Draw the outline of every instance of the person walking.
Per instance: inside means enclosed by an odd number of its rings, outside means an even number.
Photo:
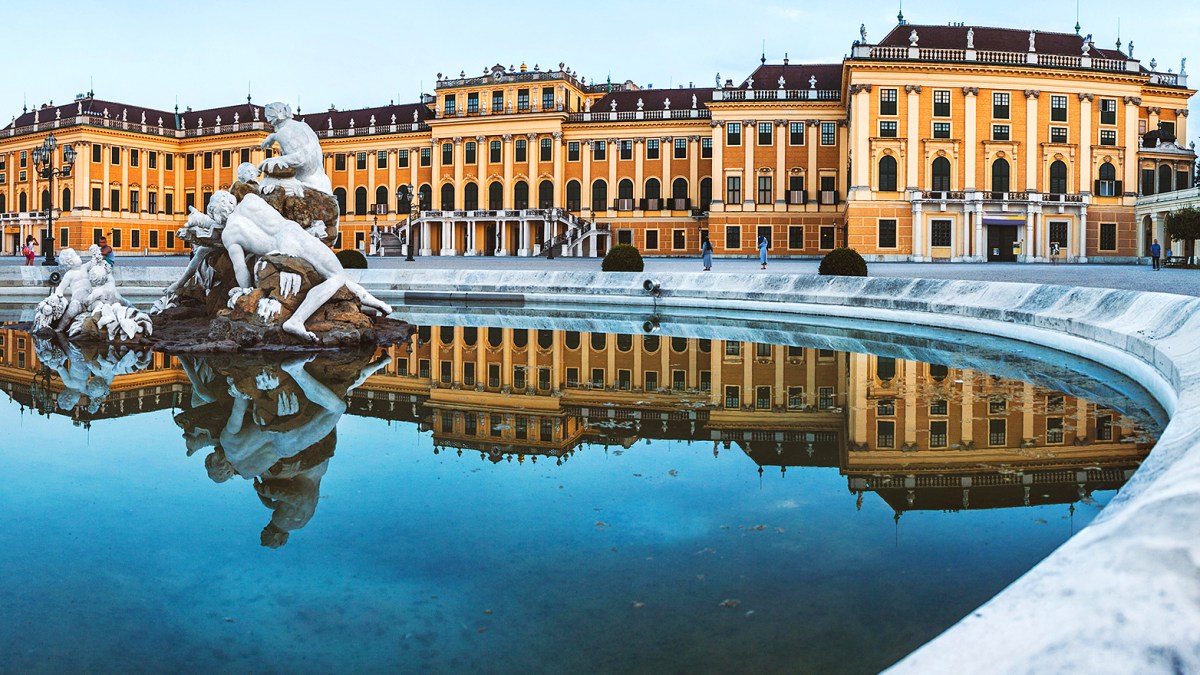
[[[106,263],[111,267],[115,266],[115,255],[113,249],[109,244],[107,238],[102,236],[99,240],[100,251]]]
[[[712,260],[713,248],[709,239],[706,236],[702,241],[701,247],[703,268],[704,271],[711,271],[712,265]]]
[[[766,236],[760,235],[758,239],[758,246],[761,269],[766,270],[769,241]]]
[[[33,266],[36,253],[36,242],[32,235],[28,235],[22,249],[22,253],[25,258],[25,266]]]
[[[1154,239],[1150,249],[1152,261],[1152,270],[1160,270],[1160,258],[1161,248],[1157,239]]]

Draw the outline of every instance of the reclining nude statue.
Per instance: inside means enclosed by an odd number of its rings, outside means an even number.
[[[247,194],[240,203],[228,191],[218,191],[212,195],[209,208],[212,219],[222,226],[221,241],[229,256],[239,288],[231,291],[232,295],[252,290],[253,285],[250,271],[246,264],[246,254],[261,256],[278,253],[299,258],[309,263],[325,281],[310,289],[299,307],[281,327],[286,332],[314,342],[319,338],[305,327],[305,321],[342,287],[348,288],[365,305],[388,315],[393,308],[374,297],[360,285],[352,281],[332,250],[293,221],[287,219],[256,194]]]

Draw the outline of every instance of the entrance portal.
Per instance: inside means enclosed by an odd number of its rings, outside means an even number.
[[[1013,247],[1017,241],[1018,229],[1016,225],[987,225],[987,262],[1016,262],[1016,255]]]

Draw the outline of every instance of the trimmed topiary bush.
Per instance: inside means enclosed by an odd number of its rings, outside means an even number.
[[[606,271],[631,272],[640,272],[644,270],[644,262],[637,248],[630,245],[621,244],[613,247],[606,255],[602,263],[601,270]]]
[[[820,275],[843,276],[859,276],[864,277],[868,276],[867,265],[861,255],[851,248],[836,248],[825,255],[820,264],[818,272]]]
[[[368,269],[368,260],[361,252],[351,249],[346,249],[336,253],[336,257],[345,269]]]

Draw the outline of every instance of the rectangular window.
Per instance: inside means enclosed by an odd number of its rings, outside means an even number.
[[[886,417],[895,415],[895,399],[881,399],[877,401],[876,408],[877,415]]]
[[[734,225],[727,225],[725,228],[725,248],[728,250],[737,250],[741,248],[740,237],[740,226]]]
[[[1010,125],[992,125],[992,140],[997,141],[1006,141],[1010,140]]]
[[[605,376],[604,369],[600,368],[593,368],[591,372],[590,386],[594,388],[604,388]]]
[[[445,101],[444,105],[445,109],[445,114],[451,116],[457,114],[456,96],[453,94],[447,94],[445,97]]]
[[[166,249],[174,249],[176,246],[175,231],[168,229],[166,233]]]
[[[115,166],[121,164],[121,148],[117,147],[112,147],[110,150],[110,163]],[[205,168],[211,168],[211,159],[210,161],[210,166]]]
[[[769,204],[773,202],[773,189],[771,176],[759,176],[757,180],[757,187],[758,189],[757,200],[759,204]]]
[[[606,141],[601,140],[599,141],[594,141],[592,150],[593,154],[593,161],[602,161],[606,160]]]
[[[1102,441],[1109,441],[1113,440],[1113,421],[1111,415],[1103,415],[1097,417],[1096,424],[1096,439]]]
[[[203,167],[205,170],[209,170],[213,168],[214,157],[213,154],[215,153],[211,152],[205,152],[203,156]]]
[[[795,146],[803,145],[805,141],[804,138],[805,126],[805,122],[791,122],[789,125],[789,144]]]
[[[1068,120],[1067,103],[1067,97],[1062,95],[1055,95],[1051,97],[1051,121],[1058,122],[1065,122]]]
[[[757,144],[760,146],[768,146],[773,144],[773,130],[774,126],[772,122],[759,122],[757,126]]]
[[[631,391],[631,371],[626,369],[618,369],[617,382],[617,388],[621,391]]]
[[[102,208],[101,200],[102,190],[100,187],[93,187],[91,194],[91,209],[95,211],[100,211]]]
[[[152,151],[147,153],[148,167],[150,169],[157,169],[157,161],[158,153]]]
[[[137,229],[133,229],[130,234],[131,244],[131,248],[135,250],[141,248],[140,236],[141,232]]]
[[[130,149],[129,153],[130,159],[130,167],[140,167],[140,155],[139,150],[135,149]]]
[[[1099,132],[1100,145],[1109,146],[1113,146],[1117,145],[1117,130],[1101,129]]]
[[[933,117],[951,117],[951,90],[935,90],[933,98],[934,102],[933,107]]]
[[[196,196],[194,192],[189,191],[185,195],[185,206],[184,213],[190,213],[192,208],[196,207]]]
[[[376,169],[388,169],[388,151],[376,151]]]
[[[647,230],[645,233],[645,248],[651,250],[655,250],[659,248],[658,237],[658,230]]]
[[[443,143],[441,147],[441,164],[444,166],[452,166],[454,162],[454,147],[453,143]],[[365,153],[358,153],[361,155],[365,155]],[[358,168],[366,168],[364,166]]]
[[[190,153],[185,156],[185,170],[190,172],[195,170],[196,166],[196,154]]]
[[[803,409],[805,405],[804,396],[804,391],[803,387],[795,386],[789,386],[787,392],[787,408],[790,410],[798,410]]]
[[[672,382],[671,387],[673,391],[680,392],[686,390],[686,371],[682,370],[672,370]]]
[[[169,153],[164,155],[165,163],[165,170],[170,171],[174,171],[174,155]]]
[[[772,226],[768,225],[761,225],[757,227],[756,238],[756,248],[757,246],[757,241],[761,238],[766,238],[768,250],[772,248]],[[760,350],[764,345],[760,345]]]
[[[92,144],[92,162],[97,163],[102,162],[102,148],[100,144]]]
[[[682,250],[686,248],[686,230],[680,229],[676,229],[672,231],[672,248],[675,250]]]
[[[622,140],[618,142],[619,146],[619,160],[633,160],[633,140]]]
[[[711,378],[711,370],[701,370],[699,374],[699,387],[702,392],[710,393],[712,389]]]
[[[989,445],[996,446],[1003,446],[1006,442],[1006,419],[989,419]]]
[[[1058,244],[1061,248],[1066,249],[1068,245],[1069,223],[1065,221],[1051,221],[1049,224],[1049,242]]]
[[[581,144],[577,141],[569,141],[568,146],[567,160],[570,162],[575,162],[580,161],[581,155]]]
[[[550,162],[553,158],[553,142],[551,138],[542,138],[539,142],[539,162]]]
[[[1067,127],[1050,127],[1050,143],[1064,144],[1068,142],[1068,131]]]
[[[476,436],[478,433],[478,414],[471,412],[473,413],[466,413],[464,417],[464,434],[468,436]]]
[[[837,124],[833,122],[821,122],[821,146],[832,146],[836,144]]]
[[[502,91],[492,91],[492,104],[491,109],[493,113],[502,113],[504,110],[504,96]]]
[[[893,138],[897,137],[898,129],[898,123],[893,120],[882,120],[879,124],[879,136],[885,138]]]
[[[519,440],[524,440],[528,439],[528,434],[529,420],[528,416],[522,415],[518,415],[514,417],[514,437]]]
[[[174,206],[174,194],[170,192],[164,193],[164,207],[163,212],[167,215],[172,215],[175,213]]]
[[[577,387],[579,384],[579,367],[570,367],[566,369],[566,387]]]
[[[464,146],[464,163],[469,165],[477,163],[477,144],[473,141],[467,141]]]
[[[1046,418],[1046,444],[1062,444],[1064,440],[1063,418]]]
[[[929,448],[945,448],[948,444],[947,429],[948,423],[943,420],[941,421],[930,421],[929,436]]]
[[[951,139],[951,123],[947,122],[933,122],[933,138],[938,139]]]
[[[410,168],[410,155],[409,150],[405,149],[401,150],[398,150],[397,155],[398,160],[397,163],[398,168]]]
[[[497,388],[501,386],[500,364],[496,363],[488,364],[488,387],[493,388]]]
[[[658,371],[644,371],[644,391],[651,392],[658,391],[659,387],[658,378]]]
[[[122,230],[114,229],[111,233],[112,236],[111,241],[111,246],[114,248],[120,248],[122,244]]]
[[[1100,123],[1106,125],[1115,125],[1117,122],[1117,103],[1116,99],[1100,99]]]
[[[221,164],[222,168],[231,168],[232,162],[231,150],[223,150],[221,154]]]
[[[110,189],[110,203],[109,208],[113,211],[117,211],[121,210],[121,193],[120,189]]]
[[[335,153],[334,158],[334,171],[345,171],[347,166],[346,161],[346,153]]]
[[[538,389],[542,391],[551,389],[551,372],[549,368],[545,367],[538,367]]]
[[[431,148],[427,147],[422,147],[420,150],[419,163],[421,167],[427,167],[431,166]]]
[[[894,448],[895,442],[895,422],[891,421],[877,421],[877,448]]]
[[[139,211],[140,205],[140,192],[137,190],[131,190],[129,194],[129,211],[135,213]]]
[[[885,88],[880,90],[880,97],[879,114],[882,116],[893,116],[897,115],[898,90],[894,88]]]
[[[732,204],[742,202],[741,193],[741,176],[728,176],[726,188],[726,202]]]
[[[1117,250],[1117,227],[1115,223],[1100,223],[1099,249],[1103,251],[1113,251]]]
[[[674,146],[673,159],[687,159],[687,138],[674,138]]]
[[[499,437],[503,436],[504,419],[502,415],[494,413],[489,415],[489,429],[491,437]]]
[[[740,387],[728,385],[725,388],[725,398],[724,407],[727,409],[740,409]]]
[[[771,397],[771,387],[767,386],[758,386],[755,391],[755,408],[759,410],[770,410],[772,402]]]
[[[726,125],[726,146],[741,146],[741,124],[736,122],[728,122]]]
[[[993,119],[1010,119],[1010,93],[995,92],[993,95]]]
[[[931,230],[930,245],[933,247],[950,247],[952,244],[952,220],[939,219],[931,221]]]
[[[64,227],[60,229],[59,238],[57,244],[62,247],[66,248],[70,246],[69,237],[69,228]]]
[[[948,401],[945,399],[938,399],[930,402],[930,410],[929,414],[932,416],[943,416],[948,415]]]
[[[818,387],[818,408],[822,410],[832,409],[834,406],[834,387]]]
[[[550,87],[542,87],[542,110],[553,110],[555,107],[554,89]]]
[[[249,149],[242,149],[239,154],[240,158],[240,163],[249,163],[251,156]]]
[[[712,159],[712,137],[705,137],[701,139],[701,159]]]
[[[479,110],[479,95],[476,91],[468,94],[467,105],[467,110],[468,114],[478,114]]]
[[[878,222],[878,248],[897,248],[897,221],[893,219],[880,219]]]
[[[513,388],[521,390],[525,389],[527,385],[526,376],[526,366],[514,366],[513,371]]]
[[[519,112],[527,112],[530,108],[530,94],[528,89],[519,89],[517,92],[517,108]]]
[[[148,204],[147,211],[152,214],[158,213],[158,192],[148,192],[147,196]]]
[[[1007,401],[1002,398],[996,397],[989,400],[988,411],[990,415],[1003,415],[1007,413]]]
[[[159,231],[155,230],[151,230],[149,233],[149,247],[152,249],[157,249],[159,246]]]
[[[646,145],[646,159],[651,160],[656,160],[660,158],[660,143],[659,139],[652,138],[647,140]]]
[[[728,357],[741,357],[741,342],[737,341],[725,341],[725,355]]]
[[[524,163],[528,161],[527,142],[525,139],[516,139],[514,146],[514,161],[518,163]]]
[[[788,247],[792,249],[804,249],[804,226],[789,226],[788,231]]]
[[[498,164],[502,162],[502,148],[501,141],[497,140],[493,140],[489,142],[489,162],[493,164]]]

